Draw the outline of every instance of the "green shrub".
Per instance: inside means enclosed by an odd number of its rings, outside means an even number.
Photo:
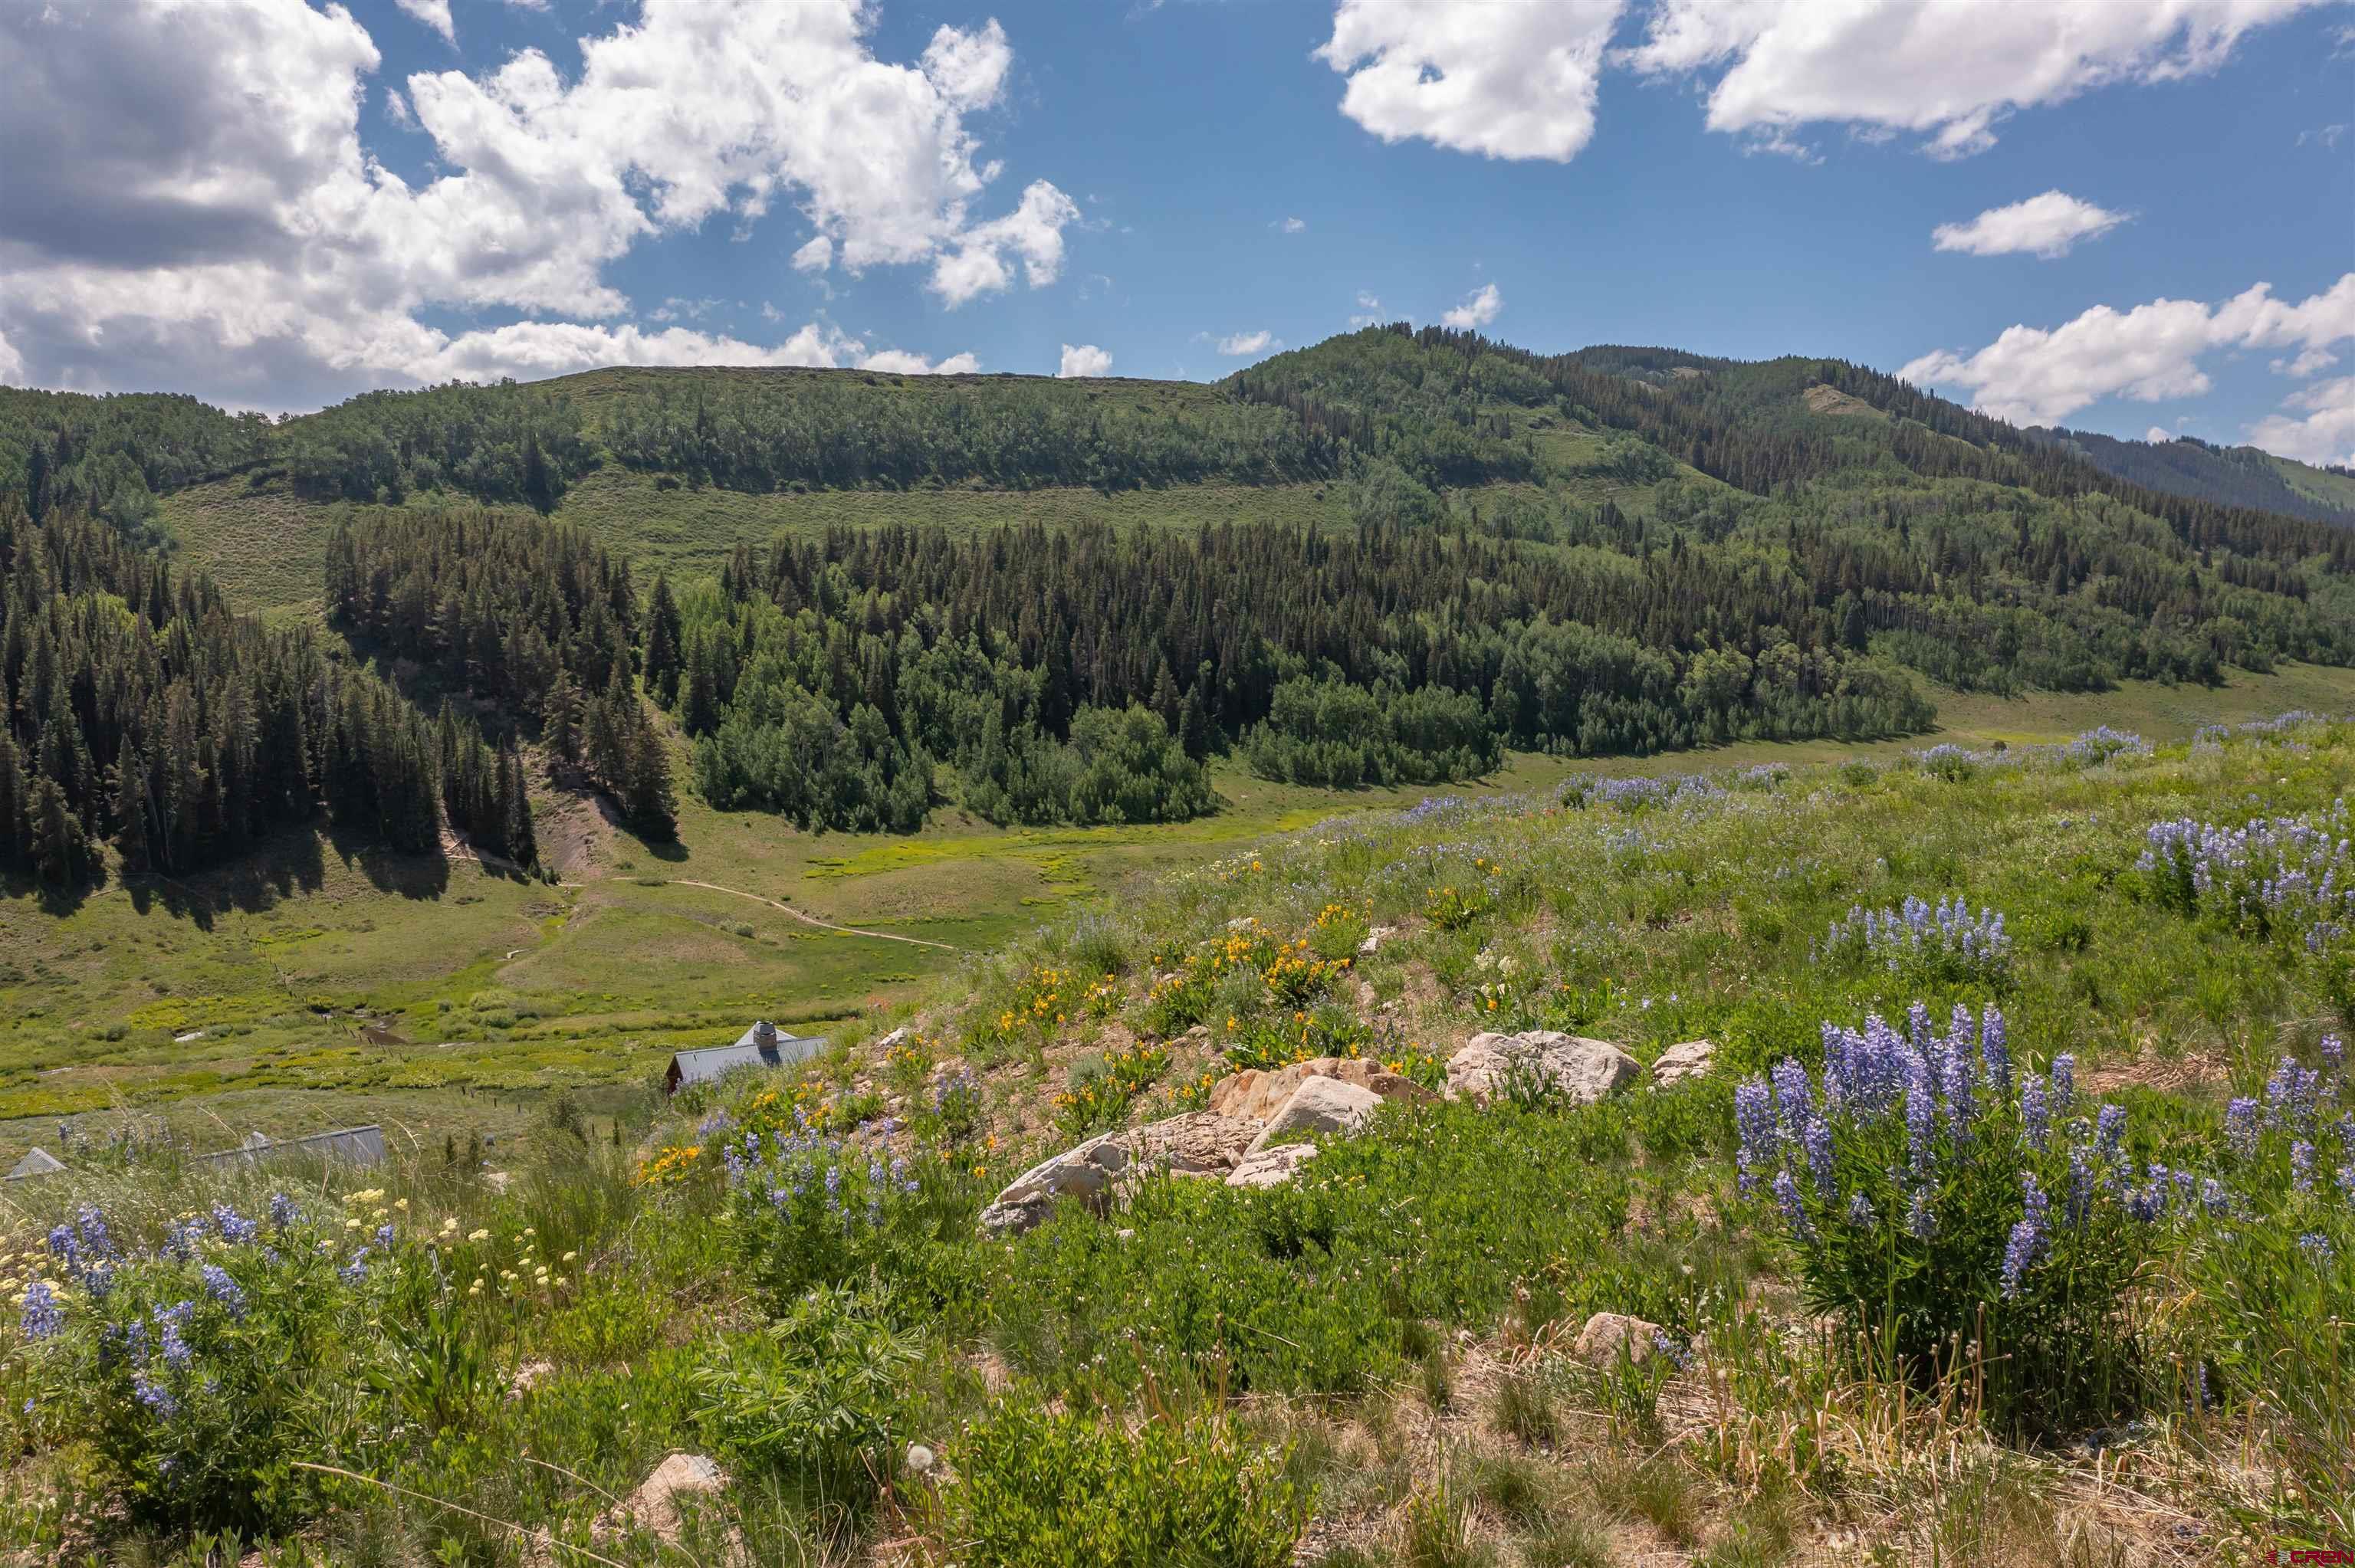
[[[890,1325],[881,1304],[871,1297],[820,1286],[758,1339],[726,1338],[696,1372],[696,1387],[706,1402],[704,1416],[727,1454],[741,1467],[785,1475],[811,1486],[822,1500],[857,1504],[868,1499],[891,1472],[904,1400],[903,1376],[921,1351],[919,1337]]]
[[[1209,1412],[1184,1417],[1160,1410],[1132,1426],[1107,1416],[1051,1413],[1029,1404],[1007,1404],[966,1430],[953,1452],[961,1480],[952,1494],[950,1532],[969,1568],[1281,1568],[1289,1563],[1314,1500],[1286,1477],[1284,1451],[1254,1441],[1231,1417]]]

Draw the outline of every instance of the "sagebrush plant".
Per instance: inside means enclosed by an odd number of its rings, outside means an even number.
[[[2155,1168],[2138,1175],[2124,1147],[2125,1110],[2078,1105],[2072,1056],[2057,1056],[2048,1073],[2015,1072],[2004,1016],[1992,1006],[1977,1017],[1958,1004],[1943,1033],[1917,1002],[1902,1030],[1873,1015],[1858,1030],[1826,1024],[1819,1076],[1789,1057],[1736,1091],[1739,1160],[1744,1190],[1773,1199],[1814,1306],[1837,1314],[1898,1373],[1926,1381],[1964,1373],[1984,1387],[1989,1416],[2006,1429],[2049,1432],[2107,1415],[2140,1395],[2132,1288],[2160,1246],[2156,1227],[2187,1201],[2191,1178]]]
[[[1145,1418],[1132,1425],[1114,1416],[1049,1411],[1028,1402],[1008,1402],[965,1428],[951,1450],[960,1478],[951,1496],[947,1533],[970,1568],[1280,1568],[1289,1563],[1315,1499],[1290,1477],[1284,1448],[1258,1440],[1232,1416],[1218,1410],[1170,1409],[1155,1401]]]

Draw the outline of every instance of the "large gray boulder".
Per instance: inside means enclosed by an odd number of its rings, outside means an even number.
[[[1026,1231],[1048,1219],[1060,1201],[1069,1198],[1084,1202],[1098,1213],[1107,1208],[1114,1179],[1129,1169],[1132,1158],[1123,1133],[1108,1131],[1031,1167],[1009,1183],[980,1214],[979,1226],[986,1234],[1013,1234]]]
[[[1384,1103],[1382,1097],[1369,1087],[1331,1077],[1305,1077],[1274,1113],[1245,1152],[1247,1157],[1284,1139],[1297,1139],[1303,1135],[1350,1134],[1358,1131]]]
[[[1485,1033],[1476,1035],[1450,1059],[1447,1069],[1447,1095],[1484,1102],[1508,1093],[1510,1085],[1522,1076],[1577,1105],[1591,1104],[1604,1098],[1634,1080],[1642,1069],[1634,1057],[1614,1044],[1550,1031],[1532,1031],[1512,1034]]]

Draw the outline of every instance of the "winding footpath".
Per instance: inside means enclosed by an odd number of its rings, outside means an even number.
[[[724,893],[763,904],[810,926],[847,935],[888,940],[954,952],[963,951],[952,944],[891,933],[863,929],[825,921],[780,901],[750,892],[691,879],[666,879],[670,884]]]

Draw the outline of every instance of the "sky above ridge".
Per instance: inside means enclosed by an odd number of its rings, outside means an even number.
[[[2311,461],[2355,462],[2355,5],[2304,0],[0,0],[0,383],[84,390],[180,390],[233,407],[301,411],[377,387],[564,373],[610,364],[780,364],[1207,378],[1370,321],[1445,322],[1544,353],[1618,342],[1749,358],[1799,352],[1870,364],[2013,421],[2256,445]]]

